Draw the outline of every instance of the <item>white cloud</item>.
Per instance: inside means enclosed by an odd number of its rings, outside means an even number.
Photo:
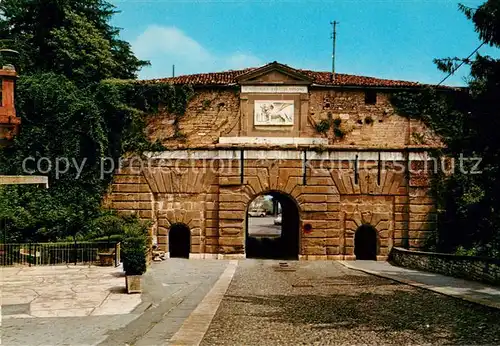
[[[262,65],[262,61],[257,57],[253,55],[240,52],[232,52],[223,55],[215,54],[179,29],[175,27],[166,27],[155,25],[150,26],[132,42],[132,47],[136,55],[142,59],[150,60],[151,66],[143,69],[139,75],[142,79],[170,77],[172,73],[172,65],[176,64],[176,75],[205,72],[211,72],[232,69],[237,69]]]

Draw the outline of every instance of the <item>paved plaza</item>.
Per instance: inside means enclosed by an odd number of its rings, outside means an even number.
[[[2,268],[2,345],[127,345],[142,346],[165,345],[280,345],[426,344],[500,344],[500,310],[449,296],[461,297],[455,292],[482,294],[482,299],[496,300],[498,289],[477,283],[393,267],[386,263],[372,262],[292,261],[255,260],[249,259],[240,261],[169,259],[152,265],[143,278],[143,294],[127,295],[124,291],[124,279],[120,268],[86,267],[71,266],[63,267]],[[431,280],[434,288],[446,290],[440,294],[430,290]]]
[[[77,266],[62,266],[6,267],[1,268],[0,286],[1,316],[2,327],[1,345],[94,345],[104,340],[108,332],[126,325],[136,318],[141,312],[141,295],[128,295],[125,291],[125,281],[122,268]]]
[[[108,315],[129,314],[141,301],[140,295],[128,295],[125,291],[125,279],[122,268],[107,267],[69,266],[43,266],[2,268],[2,277],[0,285],[2,291],[1,302],[3,319],[16,318],[73,317]]]

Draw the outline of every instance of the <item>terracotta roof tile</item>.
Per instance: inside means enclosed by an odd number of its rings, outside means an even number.
[[[293,69],[297,72],[309,77],[312,81],[313,85],[326,86],[333,86],[390,87],[417,87],[426,85],[417,82],[383,79],[371,77],[337,73],[334,81],[332,81],[332,72],[313,71],[311,70]],[[173,77],[148,80],[148,82],[178,84],[189,84],[197,86],[215,86],[217,85],[224,86],[237,84],[237,78],[242,75],[263,68],[259,67],[257,68],[250,68],[239,70],[234,70],[219,72],[184,75]]]
[[[148,82],[179,84],[206,85],[230,85],[236,83],[236,78],[241,75],[256,69],[257,68],[249,68],[241,70],[234,70],[219,72],[184,75],[173,77],[157,79],[148,80]]]

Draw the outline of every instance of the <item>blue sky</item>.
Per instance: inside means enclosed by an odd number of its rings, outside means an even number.
[[[130,42],[135,53],[141,58],[151,60],[152,66],[141,71],[140,78],[156,78],[172,76],[172,64],[176,64],[176,75],[203,72],[209,72],[258,66],[275,60],[298,68],[329,71],[331,67],[331,20],[339,20],[336,59],[337,72],[386,78],[419,81],[425,83],[437,83],[446,75],[436,69],[432,61],[435,57],[468,56],[480,43],[472,25],[457,8],[459,1],[443,0],[273,0],[111,0],[120,12],[114,17],[113,24],[122,28],[122,38]],[[468,71],[464,66],[457,74],[446,81],[447,85],[463,85]],[[498,56],[498,49],[483,47],[480,53]],[[474,8],[484,1],[464,0],[464,4]]]

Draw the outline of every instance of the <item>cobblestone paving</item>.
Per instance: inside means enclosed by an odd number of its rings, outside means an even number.
[[[495,310],[351,270],[335,262],[289,262],[289,267],[280,267],[278,261],[241,260],[231,284],[201,345],[281,345],[398,344],[500,344],[500,310]]]

